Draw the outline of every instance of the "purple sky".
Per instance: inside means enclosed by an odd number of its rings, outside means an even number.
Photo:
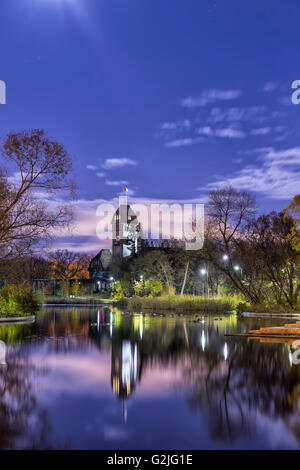
[[[275,0],[271,2],[230,0],[171,0],[0,0],[0,29],[1,51],[0,79],[7,83],[7,105],[0,105],[0,135],[29,128],[44,128],[50,137],[62,142],[74,158],[79,191],[76,211],[78,226],[73,237],[66,235],[58,241],[60,245],[83,251],[97,251],[103,244],[95,235],[97,219],[95,212],[99,202],[114,200],[126,185],[134,202],[152,199],[156,201],[204,201],[209,190],[229,182],[238,189],[247,189],[256,194],[262,211],[284,208],[299,190],[300,156],[300,106],[291,104],[292,82],[300,78],[298,50],[300,2]]]

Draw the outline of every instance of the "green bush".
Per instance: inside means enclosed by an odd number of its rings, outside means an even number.
[[[125,297],[124,290],[122,286],[120,280],[116,281],[112,284],[112,289],[113,299],[117,300],[121,300]]]
[[[143,280],[139,281],[135,281],[134,286],[133,285],[135,295],[141,297],[148,297],[150,298],[158,296],[162,291],[163,290],[163,286],[161,282],[159,281],[148,280],[144,281]]]
[[[4,287],[0,290],[0,316],[22,316],[35,314],[39,308],[39,296],[33,293],[31,288],[28,284],[24,283],[19,285],[11,285]]]
[[[39,305],[41,305],[45,303],[45,297],[44,293],[40,290],[38,290],[34,292],[34,294],[35,298]]]

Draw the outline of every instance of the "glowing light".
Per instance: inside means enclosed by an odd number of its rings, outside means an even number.
[[[223,353],[225,361],[227,360],[228,356],[228,348],[227,343],[225,343]]]
[[[203,350],[204,352],[206,343],[205,339],[205,335],[204,330],[202,330],[201,341],[202,350]]]
[[[140,318],[140,323],[139,327],[140,339],[142,339],[143,335],[143,316],[141,313]]]

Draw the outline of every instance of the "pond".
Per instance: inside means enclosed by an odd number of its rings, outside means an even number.
[[[198,315],[197,322],[193,317],[169,315],[133,314],[104,306],[96,308],[47,307],[32,324],[0,326],[0,338],[6,345],[5,364],[0,364],[0,448],[5,449],[276,449],[300,449],[300,366],[291,364],[291,346],[238,337],[227,337],[225,333],[246,332],[249,328],[286,323],[282,320],[243,319],[234,314],[214,315]]]

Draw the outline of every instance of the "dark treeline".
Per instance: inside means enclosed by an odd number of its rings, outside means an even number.
[[[257,215],[256,201],[248,192],[239,192],[230,187],[210,192],[206,210],[205,227],[205,240],[203,248],[198,251],[187,251],[177,242],[170,241],[169,246],[163,249],[153,249],[145,243],[141,252],[123,260],[115,259],[112,268],[115,278],[120,280],[118,287],[127,297],[136,293],[133,286],[146,280],[159,281],[165,289],[181,294],[204,295],[230,295],[238,292],[243,299],[251,304],[275,304],[296,308],[300,294],[299,198],[295,197],[291,205],[281,213],[273,212],[266,215]]]

